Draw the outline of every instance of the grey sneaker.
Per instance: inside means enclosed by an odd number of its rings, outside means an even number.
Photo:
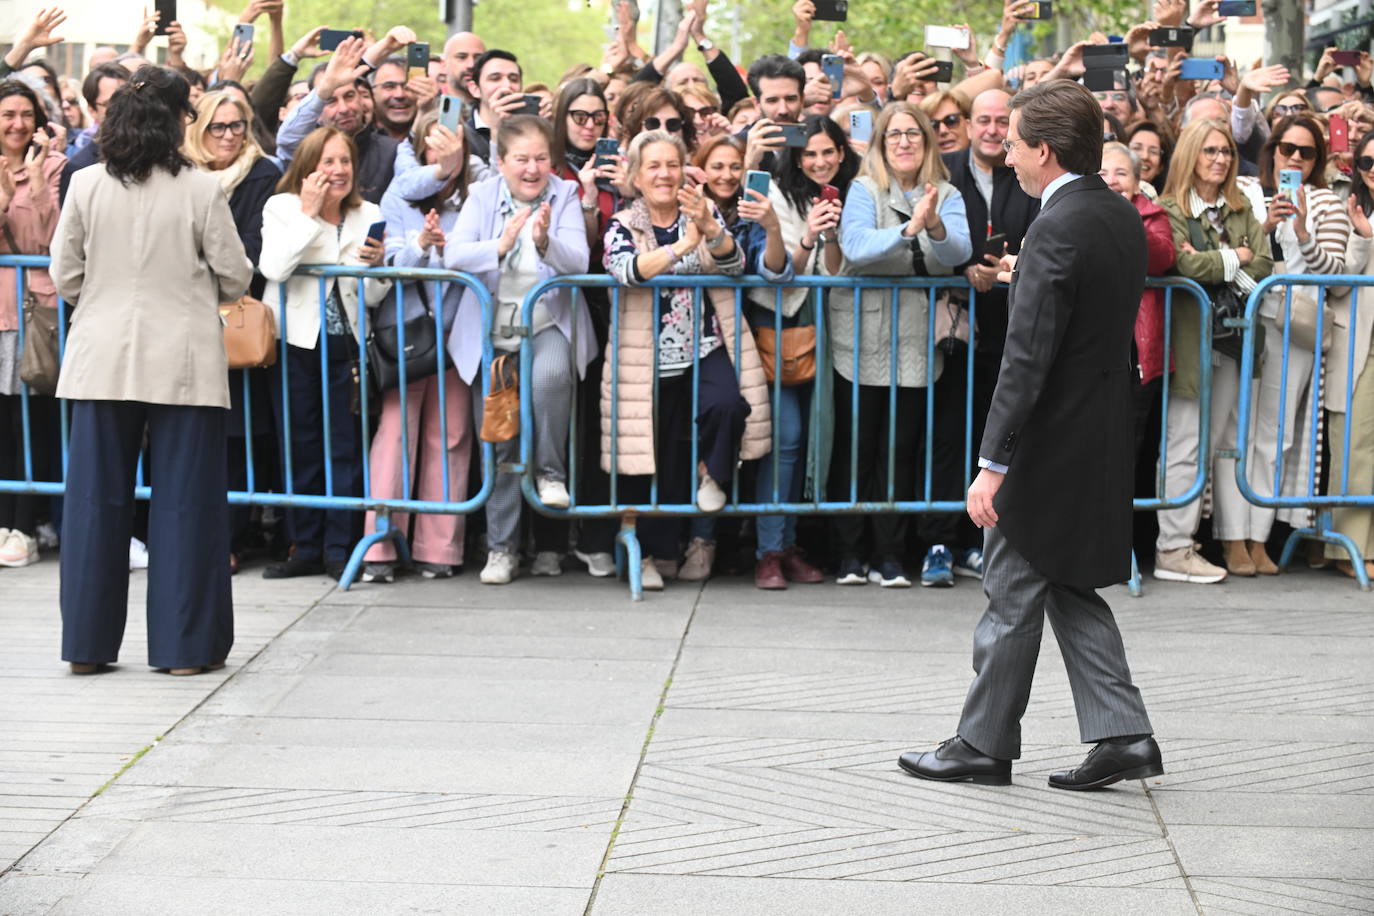
[[[428,579],[449,578],[454,576],[454,567],[448,564],[440,564],[424,562],[417,562],[414,567],[424,578]]]
[[[361,581],[368,583],[381,583],[385,584],[395,582],[395,569],[393,563],[366,563],[361,576]]]
[[[574,549],[574,556],[586,565],[589,574],[594,577],[608,577],[614,575],[616,570],[614,557],[608,552],[583,553]]]
[[[1153,577],[1159,580],[1181,582],[1196,584],[1213,584],[1223,581],[1227,576],[1227,571],[1207,561],[1196,552],[1194,546],[1190,546],[1167,551],[1157,551]]]
[[[531,567],[531,574],[535,576],[559,576],[562,572],[561,561],[563,555],[552,551],[542,551],[537,553]]]

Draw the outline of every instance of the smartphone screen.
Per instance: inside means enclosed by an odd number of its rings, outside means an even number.
[[[961,28],[946,26],[936,26],[926,25],[925,30],[925,44],[930,47],[940,47],[954,49],[968,49],[970,41],[970,35],[968,31]]]
[[[461,129],[462,101],[458,97],[445,94],[440,97],[439,123],[457,135]]]
[[[1225,17],[1240,16],[1256,16],[1257,0],[1221,0],[1218,5],[1217,15]]]
[[[1330,114],[1328,118],[1330,141],[1330,151],[1335,152],[1349,152],[1349,126],[1346,118],[1338,114]]]
[[[873,129],[873,112],[868,108],[851,111],[849,115],[850,136],[851,140],[867,143],[871,141]]]
[[[427,76],[430,53],[430,47],[428,43],[422,42],[415,42],[407,46],[407,79],[414,79]]]

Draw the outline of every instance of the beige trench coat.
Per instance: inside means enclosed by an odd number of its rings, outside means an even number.
[[[253,275],[225,196],[215,175],[186,167],[176,177],[159,167],[143,182],[124,185],[98,164],[74,174],[53,241],[51,271],[58,293],[75,307],[56,396],[69,399],[128,401],[185,406],[229,407],[227,364],[218,306],[245,293]]]

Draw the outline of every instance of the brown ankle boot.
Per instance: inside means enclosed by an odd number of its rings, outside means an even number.
[[[1234,541],[1223,541],[1223,556],[1226,567],[1231,575],[1239,576],[1252,577],[1256,575],[1256,567],[1247,550],[1245,541],[1236,540]]]
[[[1257,573],[1261,575],[1275,575],[1279,574],[1279,568],[1267,554],[1264,542],[1254,541],[1247,541],[1249,555]]]

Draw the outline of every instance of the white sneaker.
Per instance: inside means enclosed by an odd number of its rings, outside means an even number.
[[[39,557],[37,540],[18,530],[9,530],[3,541],[0,541],[0,566],[15,568],[23,567],[36,563]]]
[[[694,536],[690,542],[686,550],[684,561],[678,571],[677,577],[684,581],[703,581],[710,577],[714,562],[716,547],[715,543]]]
[[[131,538],[129,552],[129,566],[130,570],[145,569],[149,566],[149,556],[145,544],[135,537]]]
[[[664,581],[652,558],[645,558],[641,559],[641,581],[642,589],[646,591],[660,591],[664,589]]]
[[[39,525],[36,534],[40,550],[45,550],[56,549],[59,545],[59,534],[51,522],[44,522]]]
[[[535,576],[556,576],[561,575],[562,571],[561,563],[562,555],[552,551],[542,551],[537,553],[531,568],[531,574]]]
[[[614,556],[608,552],[597,552],[589,554],[574,550],[574,556],[586,565],[590,575],[594,577],[608,577],[614,575],[616,571]]]
[[[1220,582],[1227,577],[1227,571],[1223,568],[1213,565],[1198,554],[1193,546],[1166,551],[1157,551],[1154,573],[1154,578],[1165,581],[1172,581],[1196,584],[1211,584]]]
[[[489,552],[486,564],[480,575],[480,581],[484,584],[509,584],[518,574],[518,559],[514,553],[497,550]]]
[[[570,500],[566,486],[563,482],[549,478],[538,478],[536,482],[537,493],[541,503],[550,508],[559,509],[569,508]]]
[[[698,508],[704,512],[711,513],[719,512],[726,504],[726,494],[716,481],[708,475],[702,475],[697,493],[696,501]]]

